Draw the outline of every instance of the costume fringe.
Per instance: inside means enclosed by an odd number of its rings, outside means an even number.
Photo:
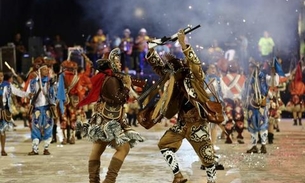
[[[89,140],[93,142],[98,142],[96,141],[101,140],[106,142],[110,142],[115,139],[116,145],[120,146],[126,143],[129,143],[131,147],[135,147],[134,146],[138,140],[138,142],[143,142],[144,138],[137,132],[131,129],[127,130],[122,129],[121,125],[118,121],[113,120],[106,122],[104,125],[100,126],[101,125],[91,124],[91,125],[88,129],[88,136]],[[110,143],[109,145],[110,147],[115,148],[114,144]]]
[[[160,88],[164,87],[164,85],[168,79],[169,78],[169,74],[167,74],[164,78],[160,85],[154,90],[150,92],[150,93],[145,99],[143,103],[143,106],[146,106],[153,98],[159,91],[159,87]]]
[[[132,149],[133,146],[134,147],[137,142],[144,142],[145,139],[137,132],[133,130],[129,130],[125,132],[126,137],[129,139],[129,143]]]
[[[159,115],[157,114],[162,113],[166,111],[168,106],[168,104],[170,100],[172,95],[175,82],[174,74],[171,74],[169,80],[169,84],[168,86],[162,95],[156,106],[152,116],[152,119],[154,119]]]

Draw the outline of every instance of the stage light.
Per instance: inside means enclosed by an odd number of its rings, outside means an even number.
[[[29,19],[26,23],[26,27],[30,28],[28,29],[33,29],[34,23],[35,22],[31,19]]]
[[[141,8],[136,8],[134,12],[134,15],[139,18],[142,18],[144,14],[144,10]]]

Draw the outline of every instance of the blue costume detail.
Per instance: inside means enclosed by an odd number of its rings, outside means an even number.
[[[255,107],[250,104],[248,105],[248,109],[250,112],[248,118],[248,129],[250,133],[253,133],[268,129],[268,117],[267,115],[268,111],[266,106]],[[266,81],[266,74],[260,71],[259,72],[258,77],[253,76],[251,79],[249,89],[249,96],[254,96],[256,92],[260,92],[261,96],[267,98],[267,96],[269,88]],[[258,80],[259,91],[255,91],[254,85],[257,78]]]
[[[54,122],[53,121],[53,117],[50,111],[50,105],[55,105],[56,101],[54,86],[49,84],[49,78],[48,77],[44,77],[41,81],[42,81],[42,86],[44,87],[46,83],[47,85],[48,83],[46,97],[49,104],[44,106],[34,107],[32,115],[32,129],[31,138],[33,139],[46,140],[52,137],[52,130]],[[30,85],[30,89],[31,93],[36,93],[38,92],[38,88],[36,88],[36,85],[39,80],[35,79],[31,80]]]
[[[31,138],[33,139],[46,140],[52,137],[53,120],[48,106],[44,106],[42,107],[37,107],[33,110],[32,119],[32,129]]]
[[[3,106],[0,106],[1,109],[2,107],[2,110],[7,109],[9,110],[9,102],[11,94],[11,92],[10,83],[6,81],[3,81],[0,85],[0,99],[3,100],[3,97],[6,97],[7,101],[6,99],[6,104],[3,104]],[[1,119],[0,122],[0,134],[3,134],[11,128],[13,128],[12,122],[11,124],[10,121],[6,121],[3,119]],[[3,96],[3,93],[4,87],[7,87],[8,92],[7,96]],[[1,103],[2,105],[2,102]]]

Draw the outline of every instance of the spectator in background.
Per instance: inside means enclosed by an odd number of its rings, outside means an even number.
[[[132,64],[132,59],[131,55],[133,51],[133,47],[134,41],[133,37],[131,37],[131,31],[129,29],[125,29],[123,33],[124,35],[125,36],[121,38],[121,42],[119,46],[121,53],[121,61],[123,70],[125,70],[125,67],[127,67],[131,69],[136,69],[134,68],[135,64],[133,62]]]
[[[275,44],[273,40],[270,36],[268,32],[266,31],[264,31],[264,36],[259,39],[258,46],[259,52],[262,60],[260,61],[263,62],[267,60],[271,60],[274,52],[274,48]]]
[[[57,62],[62,62],[64,59],[64,54],[67,49],[67,47],[66,43],[62,40],[61,41],[61,37],[58,35],[56,35],[52,45],[53,45],[54,48],[55,58]]]
[[[21,73],[22,69],[21,66],[23,54],[26,53],[26,48],[22,40],[21,34],[19,33],[18,33],[14,36],[14,40],[13,42],[15,47],[16,55],[16,63],[20,63],[21,64],[16,64],[16,69],[18,73]]]
[[[148,51],[148,46],[147,41],[151,39],[150,38],[147,34],[147,32],[145,28],[141,28],[139,31],[138,35],[135,41],[134,48],[134,61],[136,65],[136,69],[137,73],[141,73],[142,75],[144,67],[145,63],[145,56]]]
[[[134,96],[132,93],[131,95],[130,93],[129,98],[127,102],[127,107],[128,105],[127,110],[128,108],[127,113],[127,115],[129,126],[133,126],[132,125],[136,127],[138,126],[137,123],[137,115],[139,111],[140,106],[139,105],[136,99],[137,96]]]
[[[108,43],[106,42],[108,42],[107,37],[104,33],[102,29],[98,29],[98,30],[96,34],[93,38],[92,40],[94,52],[97,53],[101,52],[103,50],[107,47],[109,47]]]
[[[208,50],[209,57],[208,62],[208,64],[214,64],[219,60],[224,57],[224,53],[223,49],[219,46],[218,41],[219,40],[214,39],[211,46]]]

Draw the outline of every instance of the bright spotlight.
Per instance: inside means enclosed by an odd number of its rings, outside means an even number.
[[[139,18],[142,18],[144,14],[144,10],[141,8],[136,8],[134,12],[134,15]]]

